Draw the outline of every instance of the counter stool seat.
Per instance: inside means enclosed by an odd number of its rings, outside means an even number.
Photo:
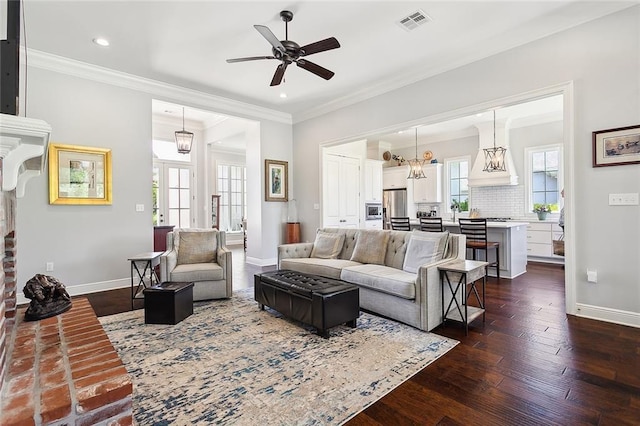
[[[487,241],[487,230],[486,219],[482,218],[459,218],[460,233],[466,236],[466,248],[472,251],[472,260],[477,260],[479,251],[484,251],[484,260],[489,263],[486,268],[492,267],[496,267],[496,275],[498,282],[500,279],[500,242]],[[489,261],[489,250],[495,250],[495,261]]]

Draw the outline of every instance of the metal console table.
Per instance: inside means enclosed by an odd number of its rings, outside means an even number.
[[[442,289],[442,312],[443,324],[448,320],[452,320],[464,323],[466,336],[468,333],[468,324],[481,315],[485,322],[485,300],[486,268],[488,262],[468,260],[461,260],[444,264],[438,267],[440,274]],[[445,283],[446,281],[452,297],[446,309],[444,304],[445,296]],[[472,293],[473,293],[479,305],[478,307],[468,305],[468,300]],[[482,301],[475,283],[482,279]],[[457,283],[454,288],[451,279],[458,277]],[[460,302],[458,299],[458,292],[460,292]]]
[[[145,252],[131,257],[128,259],[131,263],[131,309],[134,310],[134,299],[144,299],[143,290],[148,287],[145,281],[148,276],[149,286],[161,283],[156,273],[155,268],[160,262],[160,255],[164,252]]]

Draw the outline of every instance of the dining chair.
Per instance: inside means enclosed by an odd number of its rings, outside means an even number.
[[[442,222],[442,218],[438,217],[419,217],[420,223],[420,230],[430,232],[443,232],[444,230]]]
[[[410,218],[408,217],[390,217],[390,222],[392,230],[398,230],[409,231],[411,230],[410,225]]]
[[[487,220],[484,218],[458,218],[460,233],[466,236],[466,248],[472,250],[472,259],[476,260],[478,256],[478,252],[484,251],[484,259],[488,263],[487,268],[492,267],[496,267],[496,278],[500,281],[500,258],[499,254],[500,248],[500,242],[487,241]],[[489,261],[489,250],[495,250],[495,261]]]

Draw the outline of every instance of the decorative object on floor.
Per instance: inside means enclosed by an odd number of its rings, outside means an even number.
[[[553,253],[556,255],[560,256],[564,256],[565,254],[564,247],[565,249],[564,242],[564,232],[559,238],[558,240],[552,240],[553,248]]]
[[[112,204],[112,182],[111,149],[57,144],[49,144],[48,156],[49,160],[49,204],[71,204],[108,205]]]
[[[422,159],[418,157],[418,151],[417,147],[418,143],[418,126],[415,129],[415,155],[414,159],[409,160],[410,167],[409,172],[407,179],[419,179],[426,178],[423,168],[426,161],[424,158]]]
[[[293,17],[293,12],[284,10],[280,12],[280,16],[285,25],[285,40],[280,41],[267,26],[259,25],[254,25],[254,27],[272,46],[272,56],[262,56],[227,59],[227,63],[243,62],[248,61],[268,59],[275,59],[282,62],[277,68],[269,86],[275,86],[281,83],[288,65],[295,62],[297,66],[302,68],[326,80],[330,79],[334,76],[333,72],[307,60],[302,58],[306,56],[338,48],[341,46],[335,37],[332,37],[300,47],[295,41],[288,40],[288,22],[292,21]]]
[[[33,278],[27,281],[23,290],[24,296],[32,300],[25,312],[25,321],[35,321],[55,316],[68,310],[72,307],[71,299],[62,283],[55,278],[50,276],[40,274],[36,274]]]
[[[288,162],[284,161],[273,160],[265,159],[265,201],[269,201],[288,202]]]
[[[185,109],[183,106],[182,123],[182,130],[175,131],[175,139],[178,153],[185,154],[190,153],[192,145],[194,134],[185,130],[184,124],[185,114]]]
[[[175,326],[145,326],[142,310],[100,318],[101,323],[132,377],[134,385],[133,417],[140,424],[174,423],[179,424],[341,424],[358,413],[455,346],[456,341],[366,313],[359,316],[357,329],[339,326],[330,330],[331,340],[316,335],[312,327],[305,328],[278,315],[276,311],[262,312],[253,299],[253,288],[237,291],[230,300],[194,304],[194,314]]]
[[[487,172],[506,171],[506,167],[505,156],[507,149],[503,147],[496,147],[496,133],[495,128],[496,126],[495,109],[493,111],[493,148],[487,148],[483,149],[485,157],[485,166],[483,170]]]
[[[640,164],[640,125],[632,126],[604,130],[592,132],[593,146],[593,167],[613,166],[631,164]]]

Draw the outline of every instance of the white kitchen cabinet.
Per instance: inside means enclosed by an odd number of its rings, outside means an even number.
[[[380,218],[380,220],[366,220],[365,223],[365,229],[378,229],[382,230],[383,228],[383,222]]]
[[[398,166],[396,167],[388,167],[383,169],[383,189],[394,189],[407,188],[407,178],[409,171],[409,166]]]
[[[543,262],[557,263],[564,260],[563,256],[558,256],[553,254],[553,246],[552,239],[558,239],[562,234],[562,229],[556,223],[550,222],[544,222],[531,222],[527,227],[527,256],[532,260]]]
[[[415,203],[438,203],[442,202],[442,180],[443,164],[428,164],[423,168],[426,178],[414,180],[414,187],[413,194]]]
[[[331,154],[327,154],[324,159],[323,166],[323,192],[324,196],[323,211],[323,227],[359,228],[361,208],[359,195],[360,191],[360,159]]]
[[[367,159],[365,162],[364,173],[365,180],[364,185],[365,201],[368,202],[373,201],[380,202],[382,201],[383,179],[383,170],[382,166],[383,162],[378,160]]]

